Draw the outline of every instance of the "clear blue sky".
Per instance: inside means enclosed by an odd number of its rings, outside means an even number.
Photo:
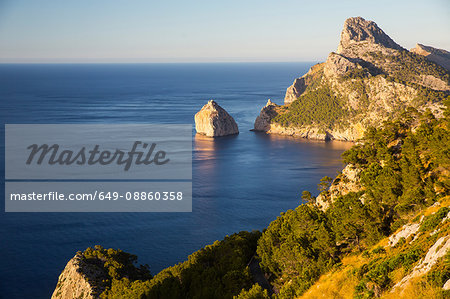
[[[368,1],[322,1],[318,0],[300,1],[229,0],[225,1],[212,0],[206,1],[187,0],[183,1],[121,0],[0,0],[0,62],[192,62],[233,61],[323,61],[328,53],[336,49],[344,20],[352,16],[360,16],[374,21],[397,42],[409,50],[416,42],[450,50],[450,0]]]

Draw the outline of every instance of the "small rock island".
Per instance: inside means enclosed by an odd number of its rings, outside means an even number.
[[[210,100],[207,104],[203,106],[201,110],[195,114],[195,124],[196,130],[198,134],[206,135],[208,137],[217,137],[237,134],[239,133],[238,126],[232,116],[228,114],[226,110],[219,106],[214,100]]]

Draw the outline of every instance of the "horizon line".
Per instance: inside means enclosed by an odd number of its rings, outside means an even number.
[[[128,62],[120,61],[116,62],[112,61],[108,61],[104,62],[100,61],[93,61],[95,62],[87,61],[73,62],[69,61],[55,62],[40,62],[32,61],[28,62],[24,61],[24,62],[19,61],[7,62],[0,61],[0,65],[23,64],[84,64],[210,64],[245,63],[319,63],[325,61],[313,60],[301,60],[293,61],[295,60],[287,61],[267,61],[261,60],[263,61],[177,61],[145,62]]]

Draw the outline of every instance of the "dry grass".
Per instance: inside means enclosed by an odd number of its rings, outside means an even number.
[[[360,255],[353,254],[345,257],[342,260],[342,265],[340,269],[328,273],[321,276],[319,280],[305,293],[300,298],[316,299],[323,298],[333,298],[340,299],[353,298],[355,288],[358,282],[357,278],[351,273],[356,269],[362,266],[367,260]]]
[[[330,273],[323,275],[316,284],[315,284],[304,294],[300,298],[309,298],[313,299],[317,298],[333,298],[340,299],[353,298],[354,290],[358,282],[356,278],[352,275],[351,270],[351,266],[347,266],[340,270]]]
[[[342,259],[342,264],[340,268],[323,275],[320,278],[310,289],[299,298],[317,299],[330,298],[340,299],[349,298],[354,298],[355,287],[359,282],[356,277],[352,274],[354,270],[359,268],[371,259],[366,258],[359,254],[350,254]],[[412,298],[416,299],[424,298],[428,299],[435,298],[443,298],[440,288],[434,287],[427,282],[423,277],[411,279],[404,287],[396,289],[392,291],[388,291],[382,294],[382,298],[392,299],[407,298]],[[391,248],[388,246],[388,238],[384,238],[371,248],[370,251],[380,246],[385,248],[387,257],[404,250],[401,248]],[[450,195],[440,201],[440,205],[436,207],[429,207],[420,214],[427,216],[439,210],[440,208],[450,206]],[[406,273],[404,267],[400,267],[391,273],[391,278],[394,284],[402,279]],[[446,233],[449,222],[442,226],[440,233]],[[427,236],[424,235],[420,240]]]
[[[425,210],[423,214],[423,215],[427,216],[432,214],[436,212],[441,208],[450,206],[450,196],[446,196],[440,200],[440,205],[436,207],[430,207]]]
[[[388,299],[410,298],[419,299],[425,298],[428,299],[434,299],[443,298],[442,292],[441,292],[440,288],[434,287],[427,282],[423,277],[418,277],[420,278],[415,278],[410,280],[405,287],[401,288],[397,288],[391,292],[386,292],[388,293],[383,294],[381,298]]]

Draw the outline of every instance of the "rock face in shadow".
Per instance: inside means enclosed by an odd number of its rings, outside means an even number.
[[[284,100],[285,105],[289,104],[296,100],[300,95],[306,91],[307,87],[319,78],[323,72],[323,63],[317,64],[310,68],[310,70],[303,76],[299,78],[295,79],[293,84],[287,88]]]
[[[450,70],[450,52],[446,51],[446,50],[434,48],[430,46],[426,46],[421,44],[416,44],[416,47],[411,49],[410,51],[419,55],[425,56],[427,59],[445,68],[446,70]]]
[[[237,134],[239,133],[238,126],[232,116],[230,115],[221,107],[214,101],[210,100],[207,104],[203,106],[201,110],[195,114],[195,127],[198,134],[202,134],[209,137],[217,137]]]
[[[278,105],[275,104],[269,99],[266,105],[261,109],[260,114],[256,119],[254,125],[254,130],[257,131],[268,131],[270,128],[270,123],[272,118],[277,115],[276,108],[277,110]]]

